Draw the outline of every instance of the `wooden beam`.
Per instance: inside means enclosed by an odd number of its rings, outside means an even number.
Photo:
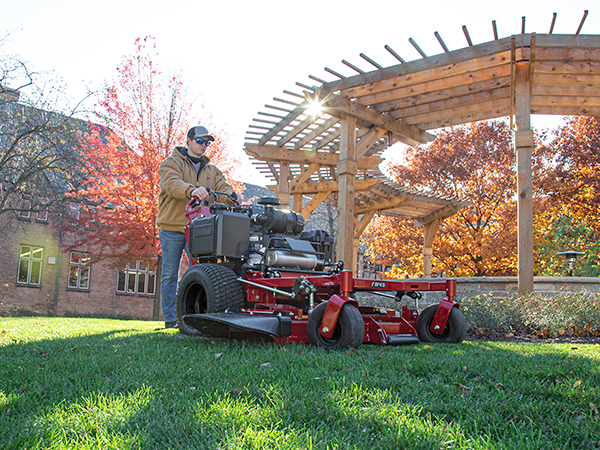
[[[404,63],[406,62],[403,58],[388,45],[387,44],[383,47],[391,54],[396,58],[399,62]]]
[[[307,219],[314,210],[333,192],[331,191],[318,192],[301,210],[300,214],[303,218]]]
[[[445,206],[425,216],[419,218],[414,221],[414,225],[418,227],[426,225],[438,219],[443,219],[451,216],[457,213],[460,209],[469,204],[468,202],[455,202]]]
[[[393,198],[370,203],[364,208],[355,208],[355,214],[364,214],[370,211],[383,211],[388,209],[392,209],[400,207],[410,202],[413,197],[409,195],[401,195]]]
[[[289,131],[277,141],[277,146],[280,147],[284,146],[288,142],[308,127],[315,121],[315,117],[309,116],[302,121]]]
[[[535,67],[536,75],[537,73],[560,74],[558,73],[581,75],[585,74],[596,75],[600,72],[600,62],[596,61],[591,61],[587,62],[581,61],[565,61],[561,62],[555,61],[544,61],[538,60]]]
[[[311,182],[306,182],[295,185],[290,185],[290,194],[297,194],[299,193],[307,195],[330,191],[333,192],[338,192],[339,181],[329,180],[331,181]],[[355,179],[355,191],[360,192],[369,190],[380,183],[382,182],[377,179]],[[275,188],[275,186],[271,185],[266,187],[270,189]]]
[[[548,61],[562,62],[581,61],[579,62],[594,61],[600,61],[600,42],[595,46],[591,48],[581,47],[573,47],[569,48],[557,47],[540,47],[538,41],[538,36],[536,36],[536,60],[550,62]]]
[[[380,70],[354,76],[345,79],[323,84],[323,88],[330,92],[341,91],[343,96],[356,97],[376,92],[388,90],[393,87],[393,79],[397,79],[401,84],[403,80],[409,81],[411,77],[418,77],[413,84],[427,80],[444,78],[449,71],[453,73],[463,73],[504,64],[508,61],[510,49],[510,37],[504,39],[436,55],[428,58],[399,64]]]
[[[558,13],[554,12],[550,27],[548,34],[552,34],[553,32],[554,27],[557,16],[557,14]]]
[[[533,114],[539,114],[558,115],[562,116],[569,115],[576,115],[587,116],[600,117],[600,108],[582,107],[569,107],[547,106],[532,106],[531,108]]]
[[[321,149],[327,145],[340,137],[340,133],[339,129],[337,129],[328,134],[321,137],[321,139],[317,140],[313,146],[312,150],[317,150]]]
[[[515,75],[515,119],[516,127],[514,144],[517,162],[517,209],[518,231],[518,290],[520,295],[528,295],[532,293],[534,288],[534,258],[533,233],[532,166],[533,134],[530,123],[530,103],[529,62],[516,62]]]
[[[294,148],[299,149],[314,139],[318,136],[332,127],[339,122],[339,118],[329,118],[322,124],[318,126],[313,130],[303,137],[297,142],[294,144]]]
[[[386,130],[374,126],[366,132],[358,141],[356,147],[356,156],[358,160],[365,155],[367,151],[371,148],[373,144],[379,140],[382,136],[386,134]]]
[[[455,115],[460,112],[460,109],[470,105],[474,105],[479,109],[480,105],[485,105],[496,100],[502,100],[508,104],[511,87],[507,86],[502,88],[471,94],[460,96],[455,96],[451,98],[405,108],[395,109],[389,116],[400,118],[404,118],[409,116],[414,117],[447,111],[451,115]]]
[[[312,163],[290,182],[290,191],[304,183],[311,177],[313,173],[319,169],[320,164],[316,163]]]
[[[444,52],[448,53],[449,51],[449,50],[438,31],[435,31],[434,34],[439,43],[444,51]]]
[[[538,72],[535,76],[537,85],[559,85],[570,86],[574,85],[589,86],[600,86],[600,75],[582,74],[542,74]]]
[[[276,125],[269,131],[258,141],[259,145],[263,145],[278,133],[290,124],[295,118],[304,113],[306,106],[300,106],[297,108],[295,108]]]
[[[437,219],[429,223],[424,226],[424,237],[423,260],[423,278],[430,278],[432,275],[432,266],[433,244],[436,234],[441,224],[442,219]]]
[[[474,112],[466,112],[465,115],[437,120],[429,122],[420,123],[419,125],[425,129],[435,129],[443,127],[458,125],[483,120],[489,120],[501,117],[505,117],[509,115],[509,107],[507,106],[486,111]]]
[[[337,169],[339,179],[338,202],[338,230],[336,247],[337,251],[336,259],[346,261],[346,268],[352,270],[355,274],[356,268],[352,265],[353,258],[354,198],[354,194],[356,170],[355,152],[356,136],[356,117],[351,115],[341,117],[341,140],[339,158]]]
[[[584,96],[580,97],[572,96],[537,96],[535,99],[535,105],[540,106],[573,106],[585,108],[586,107],[600,107],[600,97],[597,96],[593,97]],[[600,94],[600,90],[596,87],[596,95]],[[534,99],[532,97],[532,103],[534,103]]]
[[[278,192],[278,197],[282,206],[289,207],[290,198],[289,187],[289,166],[288,162],[282,161],[279,168],[279,180],[277,192]]]
[[[578,28],[575,34],[578,36],[582,28],[588,14],[588,10],[585,10],[582,18]]]
[[[424,80],[416,84],[413,83],[409,84],[398,83],[386,91],[370,94],[358,97],[357,101],[362,104],[369,105],[374,105],[392,102],[409,97],[414,97],[426,94],[436,93],[440,91],[463,87],[465,86],[485,89],[487,86],[481,86],[477,83],[488,83],[489,88],[494,88],[496,82],[505,82],[505,77],[510,77],[510,67],[507,65],[487,68],[466,73],[455,74],[446,73],[445,77],[432,80]],[[343,94],[351,96],[346,93]]]
[[[413,37],[409,38],[409,41],[417,51],[423,58],[427,58],[427,54],[423,51],[413,38],[411,38]]]
[[[445,88],[429,90],[427,86],[421,85],[412,90],[408,88],[404,89],[406,96],[402,97],[390,102],[377,104],[375,108],[380,111],[385,112],[407,107],[430,103],[479,93],[492,91],[496,89],[500,89],[510,85],[510,79],[508,75],[503,77],[497,77],[487,80],[472,83],[453,86],[448,86]],[[363,98],[358,101],[362,102]]]
[[[546,35],[542,34],[537,34],[537,41],[536,45],[539,47],[562,47],[575,48],[579,47],[583,48],[587,47],[590,48],[599,47],[600,37],[597,35],[578,35],[550,34]],[[527,39],[525,39],[523,44],[528,45]]]
[[[330,93],[320,92],[323,96],[322,100],[326,109],[329,114],[346,114],[364,120],[369,123],[380,127],[395,133],[399,136],[401,141],[409,145],[416,145],[433,141],[436,137],[416,127],[411,126],[398,120],[393,119],[375,110],[362,105],[335,94]]]
[[[307,164],[317,163],[321,165],[332,166],[336,166],[339,159],[338,155],[333,153],[319,152],[314,152],[277,147],[272,145],[262,146],[255,144],[247,144],[245,146],[246,153],[262,161],[270,161],[272,162],[285,161],[292,163]],[[362,157],[358,164],[358,169],[363,170],[373,169],[379,166],[383,159],[375,156]]]
[[[548,97],[571,97],[598,98],[600,95],[600,86],[592,86],[570,85],[566,86],[562,85],[534,85],[532,92],[532,103],[534,103],[534,98],[537,97],[543,98]]]
[[[340,80],[324,83],[323,88],[331,92],[360,87],[365,91],[373,93],[371,84],[399,76],[441,68],[445,66],[454,67],[462,62],[510,51],[510,36],[482,44],[432,56],[426,59],[421,59],[392,66],[379,70],[357,75]],[[537,48],[546,47],[598,47],[599,38],[595,35],[537,35]],[[518,36],[518,46],[530,45],[530,35]],[[343,96],[356,97],[360,95],[343,92]],[[389,86],[380,90],[388,90]]]
[[[509,97],[505,96],[504,98],[501,98],[482,102],[470,105],[462,105],[455,108],[410,116],[405,117],[404,120],[409,123],[416,124],[422,124],[432,122],[441,121],[445,119],[451,119],[456,117],[473,115],[483,111],[499,110],[502,109],[509,108]]]
[[[371,211],[365,212],[360,220],[354,229],[354,239],[359,239],[362,234],[372,219],[376,212],[377,211],[373,210]]]
[[[292,206],[293,204],[292,210],[297,212],[302,210],[303,206],[303,198],[302,194],[294,194],[293,197]]]

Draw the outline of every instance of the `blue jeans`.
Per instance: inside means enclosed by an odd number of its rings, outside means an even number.
[[[172,231],[159,230],[159,239],[161,244],[162,254],[162,272],[160,286],[160,292],[163,317],[165,322],[171,322],[176,321],[176,294],[178,279],[179,268],[184,249],[190,261],[189,251],[185,237],[185,233]]]

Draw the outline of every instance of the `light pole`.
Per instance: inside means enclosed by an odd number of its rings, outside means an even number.
[[[586,254],[583,252],[576,251],[572,250],[568,250],[566,251],[557,253],[556,256],[559,257],[564,257],[567,261],[568,268],[569,272],[569,276],[573,277],[573,271],[574,263],[578,257],[584,256]]]

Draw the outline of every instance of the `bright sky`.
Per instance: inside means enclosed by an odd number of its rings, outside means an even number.
[[[124,56],[134,53],[134,42],[137,37],[154,36],[158,47],[160,67],[164,73],[180,69],[191,97],[199,97],[231,134],[234,146],[243,160],[239,179],[257,184],[266,183],[242,152],[244,137],[249,125],[266,103],[273,104],[272,97],[284,97],[282,90],[295,90],[295,81],[312,85],[309,74],[328,80],[336,79],[322,69],[326,66],[347,76],[355,73],[340,62],[344,59],[366,70],[373,68],[358,55],[362,52],[385,67],[397,62],[383,47],[387,44],[408,61],[421,57],[408,41],[411,36],[427,54],[434,55],[443,52],[433,33],[439,31],[450,51],[467,45],[461,26],[466,25],[474,45],[493,40],[491,20],[496,20],[499,36],[504,37],[521,33],[522,16],[526,17],[526,32],[548,33],[554,11],[558,14],[554,33],[574,34],[586,10],[590,10],[580,34],[600,34],[600,6],[597,0],[503,0],[497,1],[467,0],[438,0],[418,1],[396,0],[305,0],[294,2],[287,0],[193,0],[105,0],[92,2],[87,0],[0,0],[0,35],[11,33],[6,47],[38,70],[53,70],[67,82],[68,92],[76,101],[84,96],[87,87],[95,89],[114,77],[116,68]],[[538,119],[532,118],[533,126],[555,126],[557,120]]]

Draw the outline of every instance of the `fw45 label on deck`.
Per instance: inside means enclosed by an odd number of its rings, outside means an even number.
[[[386,287],[386,283],[382,281],[373,281],[371,284],[372,287],[379,288],[384,288]]]

